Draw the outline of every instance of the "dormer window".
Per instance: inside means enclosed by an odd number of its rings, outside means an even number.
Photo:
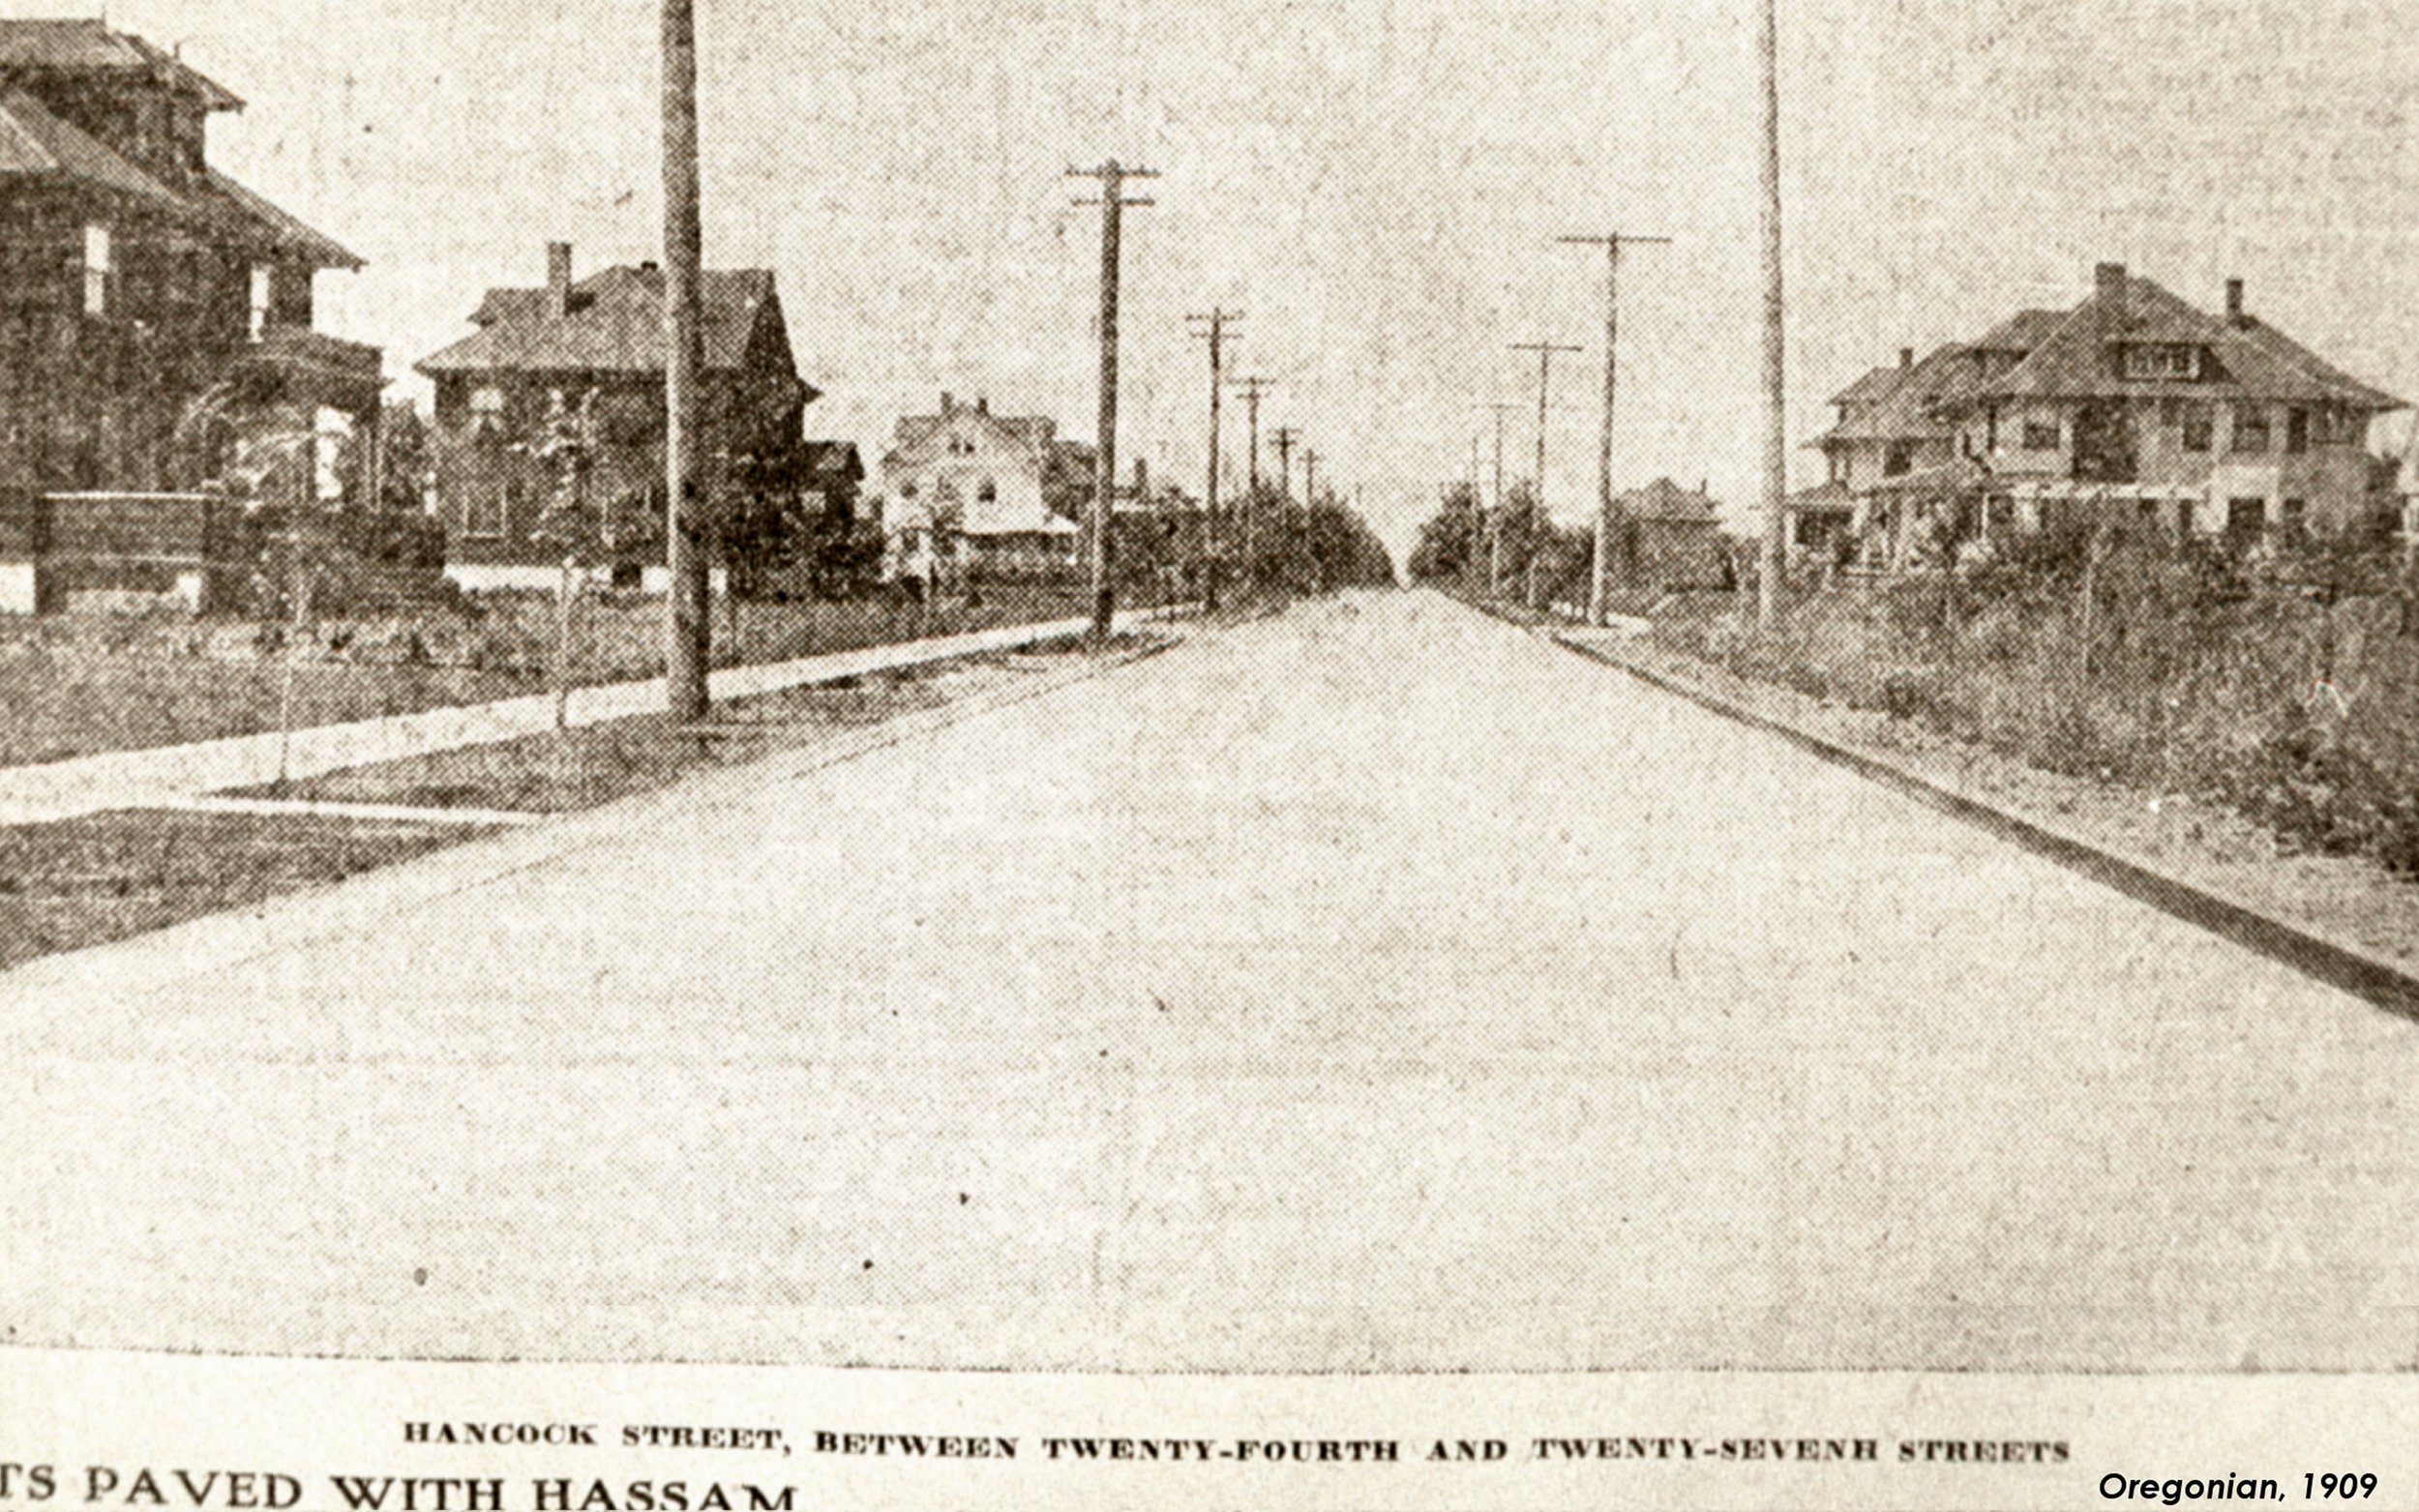
[[[83,298],[84,311],[87,315],[100,316],[108,313],[111,276],[113,271],[113,243],[109,226],[93,222],[84,229]]]
[[[2199,349],[2188,343],[2127,344],[2122,350],[2122,371],[2125,379],[2140,381],[2190,381],[2197,378],[2199,371]]]

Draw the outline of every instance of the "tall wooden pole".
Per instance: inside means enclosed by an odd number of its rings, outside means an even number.
[[[1209,417],[1209,438],[1204,520],[1205,608],[1214,610],[1218,605],[1218,546],[1217,519],[1220,503],[1220,477],[1222,435],[1220,412],[1223,378],[1224,342],[1228,325],[1243,313],[1215,305],[1206,316],[1192,317],[1207,321],[1207,336],[1210,361],[1210,384]]]
[[[1762,208],[1764,429],[1762,496],[1765,517],[1759,578],[1758,623],[1768,631],[1777,625],[1780,612],[1784,549],[1786,465],[1784,304],[1776,0],[1760,0],[1758,47],[1763,106],[1761,154]]]
[[[1536,517],[1532,529],[1527,568],[1528,585],[1527,597],[1534,607],[1539,542],[1551,528],[1551,518],[1546,509],[1545,485],[1548,433],[1550,369],[1552,357],[1559,353],[1577,353],[1581,347],[1546,342],[1515,343],[1513,350],[1537,352],[1539,361],[1534,509]]]
[[[1129,204],[1150,204],[1150,200],[1126,200],[1122,190],[1126,179],[1156,177],[1154,170],[1126,166],[1112,159],[1090,170],[1069,169],[1069,176],[1096,178],[1102,186],[1098,203],[1103,210],[1099,299],[1099,387],[1094,496],[1090,535],[1090,558],[1093,636],[1106,637],[1114,619],[1113,545],[1119,368],[1118,335],[1121,213]]]
[[[1626,235],[1616,232],[1600,236],[1566,236],[1558,239],[1565,244],[1602,245],[1607,254],[1605,350],[1602,411],[1599,441],[1599,489],[1593,547],[1593,565],[1588,611],[1589,623],[1599,626],[1605,622],[1611,584],[1612,556],[1617,529],[1612,469],[1617,364],[1620,254],[1625,244],[1662,244],[1669,238]]]
[[[694,0],[663,0],[663,115],[665,207],[666,454],[667,630],[666,654],[668,709],[674,721],[693,722],[706,713],[709,627],[700,482],[700,383],[702,361],[702,233]]]

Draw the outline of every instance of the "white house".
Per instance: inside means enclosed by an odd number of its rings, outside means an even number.
[[[945,573],[987,565],[1043,566],[1075,562],[1082,532],[1077,520],[1052,508],[1059,476],[1080,476],[1075,446],[1057,439],[1055,422],[1043,417],[1005,417],[994,414],[983,398],[965,405],[943,392],[939,413],[905,417],[896,425],[893,446],[881,462],[881,517],[886,539],[885,575],[930,581]]]

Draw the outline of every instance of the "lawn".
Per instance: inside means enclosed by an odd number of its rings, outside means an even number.
[[[164,614],[0,618],[0,767],[276,729],[287,686],[284,626]],[[292,661],[291,720],[299,727],[491,700],[542,690],[552,681],[555,607],[543,594],[498,595],[398,614],[319,622]],[[927,608],[883,599],[834,603],[746,603],[717,606],[713,619],[716,664],[762,663],[1081,613],[1080,594],[1039,587]],[[617,596],[582,603],[572,673],[583,685],[645,678],[661,673],[662,601]]]
[[[280,894],[341,880],[347,875],[429,851],[479,832],[452,822],[434,826],[293,815],[264,816],[167,811],[120,811],[48,824],[0,828],[0,969],[57,951],[102,944],[214,912],[247,906]]]
[[[1074,637],[1035,647],[897,669],[729,702],[702,731],[652,715],[338,772],[276,790],[252,788],[240,796],[551,814],[581,810],[667,785],[688,774],[821,743],[907,715],[968,700],[1026,697],[1164,646],[1164,637],[1123,635],[1101,646]],[[0,828],[0,970],[49,953],[92,946],[314,886],[492,832],[487,827],[448,819],[431,823],[308,814],[238,815],[177,811],[122,811],[46,824]]]

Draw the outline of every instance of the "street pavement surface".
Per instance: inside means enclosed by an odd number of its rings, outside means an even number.
[[[2419,1029],[1739,726],[1428,594],[1369,595],[1303,606],[1039,697],[920,729],[849,758],[784,756],[577,818],[479,842],[250,916],[221,918],[0,978],[0,1337],[23,1343],[322,1353],[1144,1369],[1499,1369],[1597,1367],[2410,1368],[2419,1349]]]

